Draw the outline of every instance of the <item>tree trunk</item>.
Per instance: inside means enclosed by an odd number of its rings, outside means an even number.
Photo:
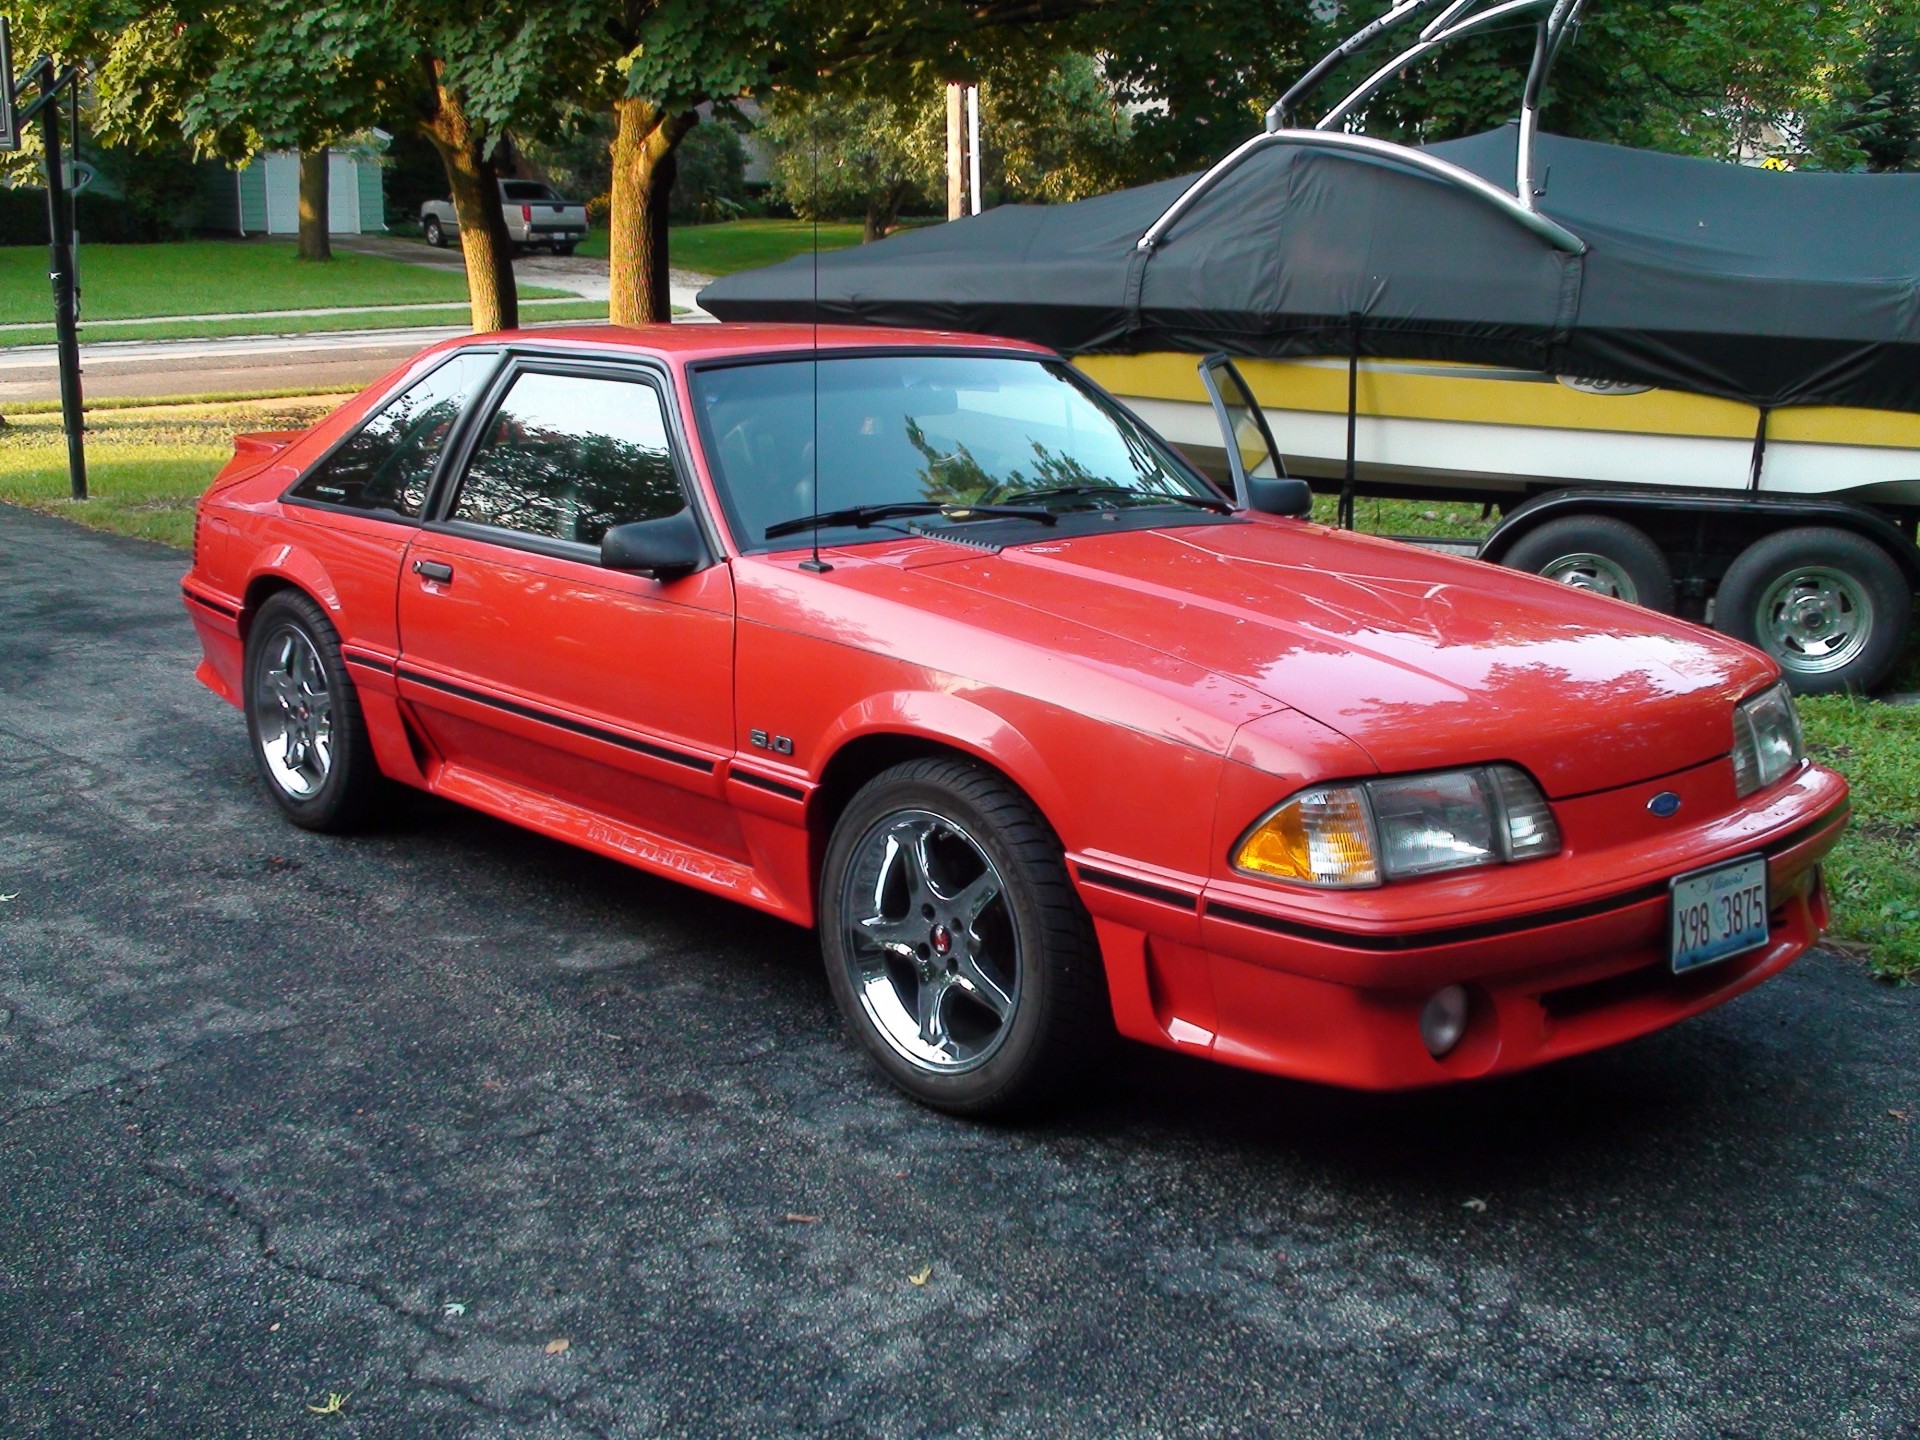
[[[692,111],[668,114],[644,99],[629,97],[615,102],[616,128],[612,154],[613,172],[609,220],[610,270],[610,318],[613,324],[636,325],[671,320],[668,269],[668,206],[676,166],[675,147],[698,119]]]
[[[482,138],[470,123],[458,98],[441,83],[436,84],[434,115],[422,122],[422,131],[440,155],[447,174],[466,269],[473,329],[477,332],[516,328],[519,322],[516,284],[512,267],[512,248],[500,202],[497,169],[482,147]]]
[[[298,257],[303,260],[325,261],[332,259],[329,229],[329,150],[324,146],[314,149],[303,149],[299,153],[298,204]]]

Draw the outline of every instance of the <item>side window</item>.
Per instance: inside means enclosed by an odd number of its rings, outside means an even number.
[[[418,519],[437,459],[464,406],[492,370],[497,356],[467,353],[454,356],[393,399],[290,493],[295,497]]]
[[[686,505],[671,459],[661,399],[654,387],[641,381],[529,372],[517,376],[488,423],[466,471],[450,518],[548,538],[596,546],[612,526],[675,514]]]

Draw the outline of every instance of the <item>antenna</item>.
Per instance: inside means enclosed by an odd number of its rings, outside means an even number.
[[[811,312],[812,346],[810,366],[812,389],[811,513],[816,522],[810,526],[811,556],[798,567],[814,573],[826,573],[832,569],[831,564],[821,559],[819,542],[820,486],[819,365],[819,219],[820,197],[819,187],[820,157],[818,130],[818,105],[810,109],[809,133],[812,176],[812,301]]]

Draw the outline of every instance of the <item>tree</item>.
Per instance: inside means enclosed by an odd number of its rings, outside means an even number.
[[[1805,112],[1802,142],[1809,160],[1826,168],[1847,169],[1858,167],[1877,172],[1920,169],[1920,0],[1871,0],[1854,8],[1855,18],[1836,47],[1830,64],[1819,74]]]
[[[843,81],[819,92],[778,92],[767,104],[761,134],[776,146],[775,179],[780,195],[803,217],[861,215],[864,241],[878,240],[892,228],[904,206],[939,190],[945,170],[945,86],[928,79],[912,94],[880,72]],[[983,187],[1000,199],[1060,202],[1102,192],[1123,182],[1128,119],[1089,57],[1071,54],[1045,60],[1004,61],[985,72],[980,81]]]
[[[1789,126],[1806,97],[1809,80],[1826,61],[1848,11],[1860,1],[1811,0],[1790,4],[1754,4],[1749,0],[1692,0],[1684,5],[1655,0],[1595,0],[1554,69],[1545,103],[1555,133],[1639,147],[1726,158],[1757,152],[1765,132]],[[1366,132],[1415,143],[1448,139],[1494,127],[1517,115],[1538,16],[1521,14],[1508,25],[1474,35],[1418,63],[1366,105],[1361,118]],[[1314,99],[1326,108],[1411,38],[1396,32],[1330,78]],[[1314,39],[1316,50],[1389,8],[1382,0],[1342,6]]]
[[[910,100],[846,87],[816,94],[785,92],[773,96],[763,110],[762,136],[775,148],[774,183],[778,195],[803,219],[859,214],[863,219],[863,241],[878,240],[891,229],[904,205],[936,188],[945,169],[943,94]]]

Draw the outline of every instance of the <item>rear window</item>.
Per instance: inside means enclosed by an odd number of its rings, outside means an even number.
[[[503,195],[506,200],[516,202],[539,201],[552,201],[558,198],[548,185],[539,182],[517,181],[502,182]]]
[[[356,433],[294,487],[289,497],[414,520],[420,517],[432,476],[447,437],[467,403],[491,373],[497,357],[491,353],[458,353],[383,406]]]

